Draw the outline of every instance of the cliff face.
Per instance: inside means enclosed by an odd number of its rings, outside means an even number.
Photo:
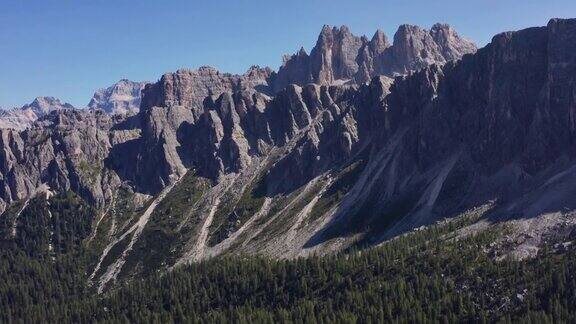
[[[196,119],[201,114],[204,106],[204,100],[208,97],[216,97],[225,92],[235,92],[243,90],[253,90],[258,89],[265,92],[268,85],[268,80],[272,72],[269,68],[261,68],[254,66],[247,71],[244,75],[234,75],[220,72],[213,68],[209,67],[201,67],[197,70],[179,70],[174,73],[168,73],[162,76],[157,83],[146,86],[143,93],[142,106],[142,110],[147,110],[153,107],[162,107],[181,106],[192,111]]]
[[[302,51],[287,61],[277,75],[267,69],[253,68],[243,75],[222,74],[213,69],[183,70],[164,75],[158,82],[145,86],[140,113],[134,116],[111,116],[93,111],[62,110],[48,115],[26,132],[2,131],[0,163],[2,198],[5,204],[30,197],[42,183],[55,190],[73,190],[103,210],[93,234],[103,236],[104,248],[90,279],[104,289],[117,278],[228,253],[255,253],[281,257],[328,253],[354,245],[373,244],[445,217],[455,216],[477,206],[491,206],[482,221],[525,220],[559,214],[555,219],[566,220],[576,207],[571,198],[576,191],[574,143],[576,96],[576,20],[552,20],[547,26],[496,35],[490,44],[471,55],[461,55],[475,49],[445,25],[435,25],[429,32],[413,26],[401,26],[391,46],[380,31],[370,41],[352,36],[346,28],[324,28],[317,46],[309,56]],[[357,80],[362,72],[365,78],[382,72],[365,85],[337,80]],[[556,222],[535,234],[555,232]],[[276,89],[281,82],[302,83]]]
[[[54,112],[44,117],[29,129],[21,132],[13,130],[0,130],[2,147],[0,173],[2,174],[1,189],[2,205],[31,197],[42,187],[47,187],[57,191],[71,190],[77,192],[90,202],[94,204],[101,204],[107,199],[111,198],[110,187],[118,183],[119,179],[105,170],[104,165],[104,160],[108,155],[111,144],[109,137],[109,131],[113,123],[110,117],[100,112],[87,112],[68,109]]]

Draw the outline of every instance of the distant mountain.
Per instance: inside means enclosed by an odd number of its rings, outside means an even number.
[[[31,110],[35,113],[40,116],[47,114],[53,111],[58,111],[64,109],[74,109],[74,106],[68,103],[62,103],[59,98],[49,97],[37,97],[33,102],[20,108],[23,110]]]
[[[138,113],[140,107],[141,97],[141,91],[148,82],[136,82],[125,79],[123,79],[107,88],[101,89],[95,92],[93,97],[87,107],[91,109],[100,109],[110,114],[133,114]]]
[[[4,110],[5,109],[0,110],[0,129],[9,129],[22,130],[30,126],[33,122],[37,120],[38,116],[30,110],[23,110],[20,108],[12,108],[14,109]]]
[[[285,56],[283,65],[278,72],[273,88],[278,91],[292,83],[302,85],[309,83],[325,84],[352,83],[362,84],[369,81],[373,76],[382,75],[392,77],[420,69],[432,64],[443,64],[451,60],[457,60],[466,54],[475,53],[476,47],[472,42],[460,37],[453,28],[445,24],[435,24],[429,31],[413,25],[401,25],[394,36],[393,44],[390,44],[385,34],[378,29],[370,41],[366,36],[360,37],[353,35],[347,26],[337,27],[324,26],[309,56],[304,49],[291,56]]]
[[[87,108],[92,109],[99,109],[109,114],[114,115],[114,114],[131,115],[138,113],[141,100],[141,91],[148,82],[135,82],[123,79],[109,87],[96,91]],[[59,98],[49,97],[37,97],[33,102],[18,108],[14,108],[6,110],[0,108],[0,129],[6,129],[23,130],[30,127],[35,121],[53,111],[58,111],[64,109],[77,109],[69,103],[62,103]]]
[[[27,128],[39,118],[44,116],[54,111],[58,111],[64,109],[74,109],[73,105],[66,103],[62,103],[59,98],[49,97],[38,97],[31,103],[18,108],[14,108],[9,110],[0,110],[0,129],[9,129],[22,130]]]

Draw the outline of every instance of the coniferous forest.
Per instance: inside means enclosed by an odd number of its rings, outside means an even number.
[[[450,234],[468,222],[464,219],[434,226],[403,236],[377,247],[363,250],[353,249],[332,256],[290,260],[273,260],[256,257],[223,257],[177,268],[173,271],[120,283],[99,295],[88,282],[88,268],[94,257],[86,246],[85,239],[89,234],[91,209],[72,194],[54,197],[50,206],[43,205],[42,200],[32,200],[27,210],[26,220],[17,229],[28,234],[16,241],[4,241],[1,250],[0,277],[0,322],[119,322],[234,322],[241,323],[264,322],[324,323],[333,322],[360,323],[381,322],[516,322],[576,322],[576,252],[569,249],[562,252],[544,249],[537,258],[524,261],[497,260],[485,249],[498,234],[496,230],[485,231],[473,236],[457,239]],[[53,244],[46,245],[47,235],[51,235]],[[43,234],[43,228],[52,228],[57,230]]]

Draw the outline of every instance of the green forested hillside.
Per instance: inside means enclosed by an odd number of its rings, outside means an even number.
[[[333,256],[284,261],[277,261],[254,257],[238,257],[220,258],[179,268],[167,274],[158,274],[123,284],[101,295],[97,295],[94,288],[87,285],[91,255],[78,238],[88,236],[83,220],[90,218],[90,210],[73,197],[56,197],[60,204],[53,203],[48,207],[38,202],[31,202],[29,213],[44,215],[45,207],[50,209],[52,217],[37,216],[26,223],[31,235],[26,242],[4,242],[1,249],[0,276],[0,322],[243,322],[290,322],[305,323],[348,322],[490,322],[498,321],[571,322],[576,321],[576,252],[543,251],[539,258],[521,262],[505,261],[495,262],[484,250],[499,233],[494,230],[486,231],[474,237],[458,240],[453,240],[450,233],[467,221],[453,222],[413,233],[369,250],[351,251]],[[43,231],[34,222],[44,223],[48,221],[61,230],[56,246],[44,250],[45,243],[33,241],[34,236],[44,240],[47,236],[33,231]],[[31,245],[45,253],[30,253]]]

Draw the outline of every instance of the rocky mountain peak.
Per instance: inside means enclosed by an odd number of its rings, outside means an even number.
[[[194,119],[198,119],[204,112],[204,100],[208,97],[217,97],[224,93],[230,93],[240,91],[253,91],[257,90],[264,93],[268,92],[268,82],[273,72],[271,69],[252,66],[247,72],[242,75],[238,75],[220,72],[215,68],[207,66],[202,66],[196,70],[186,69],[181,69],[173,73],[167,73],[162,76],[158,82],[147,85],[143,88],[142,110],[147,110],[153,107],[182,106],[186,108],[192,112]]]
[[[8,110],[4,110],[0,111],[0,129],[9,129],[22,130],[28,128],[38,119],[54,111],[59,111],[65,109],[75,109],[70,103],[62,103],[60,99],[53,97],[37,97],[32,102],[21,107]]]
[[[134,114],[139,111],[141,100],[141,91],[148,82],[136,82],[126,79],[122,79],[108,88],[100,89],[94,93],[93,97],[89,103],[87,108],[94,109],[100,109],[110,114]]]
[[[64,109],[72,109],[74,108],[71,104],[67,103],[62,103],[60,99],[53,97],[36,97],[32,103],[23,106],[21,109],[30,109],[39,116],[47,114],[53,111]]]
[[[389,40],[385,34],[382,30],[378,29],[373,36],[370,42],[370,45],[373,49],[375,53],[381,53],[387,48],[390,46]]]
[[[309,55],[308,54],[304,48],[305,47],[301,47],[295,54],[284,54],[282,57],[282,66],[281,68],[285,66],[288,63],[292,61],[293,62],[298,60],[307,59]]]
[[[450,25],[437,23],[431,27],[430,33],[436,44],[438,44],[442,52],[444,59],[449,60],[456,60],[466,54],[473,53],[476,51],[476,47],[473,42],[461,37]]]
[[[392,64],[389,71],[390,74],[405,74],[409,71],[413,70],[417,70],[434,63],[444,64],[447,60],[443,57],[440,49],[429,32],[423,29],[418,26],[405,24],[400,26],[394,36],[394,40],[390,56]]]
[[[330,84],[337,80],[342,80],[351,79],[358,69],[356,59],[359,50],[363,43],[361,38],[352,34],[347,26],[342,26],[339,28],[325,25],[322,30],[315,46],[311,52],[310,57],[311,71],[313,82],[320,84]]]
[[[413,35],[423,33],[426,31],[424,29],[416,25],[408,24],[403,24],[398,26],[397,30],[394,36],[395,40],[398,37],[408,37],[409,35]]]
[[[430,31],[414,25],[404,25],[400,26],[394,36],[394,44],[390,44],[385,34],[377,29],[371,40],[353,35],[347,26],[333,27],[327,25],[323,26],[315,46],[308,57],[302,50],[296,54],[284,57],[283,63],[274,82],[273,88],[277,92],[284,88],[291,83],[302,85],[309,83],[328,84],[354,83],[361,84],[368,82],[375,76],[384,75],[391,77],[398,75],[404,75],[411,71],[417,70],[432,64],[444,64],[451,60],[457,60],[465,54],[476,52],[474,44],[461,37],[449,26],[445,24],[435,24]]]
[[[455,32],[453,28],[445,24],[435,24],[430,31],[414,25],[405,24],[400,26],[394,36],[393,44],[383,58],[387,63],[384,67],[384,74],[392,76],[397,75],[404,75],[409,72],[421,69],[432,64],[444,64],[449,61],[460,59],[463,55],[476,52],[476,46],[471,42],[461,37]]]

